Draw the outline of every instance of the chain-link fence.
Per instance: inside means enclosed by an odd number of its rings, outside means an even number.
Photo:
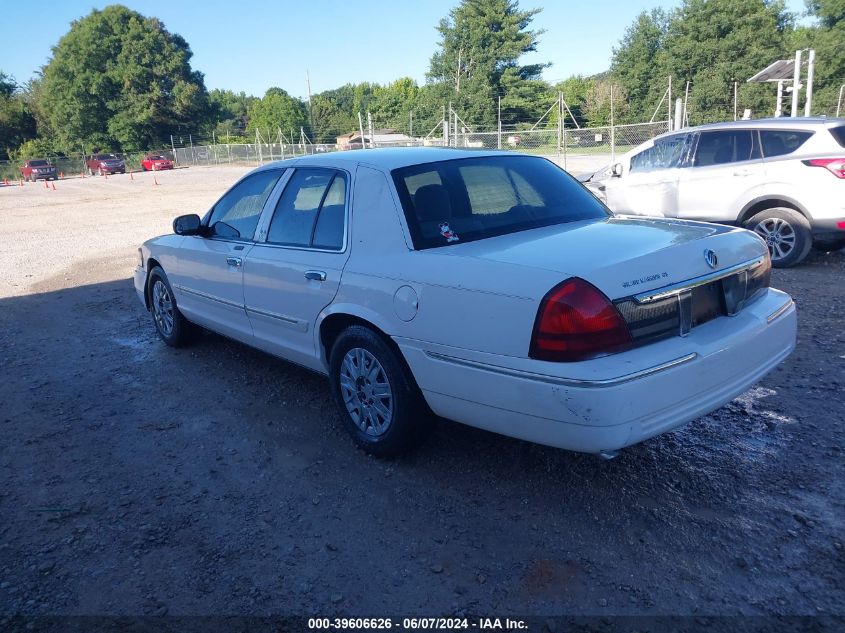
[[[668,121],[590,128],[574,128],[552,127],[487,131],[469,131],[464,127],[446,133],[424,138],[406,138],[381,141],[378,136],[364,135],[364,148],[431,146],[510,150],[553,158],[565,168],[576,171],[608,164],[612,158],[669,129]],[[189,144],[151,151],[119,154],[125,163],[127,171],[140,171],[144,155],[160,155],[174,161],[176,167],[233,164],[255,165],[294,157],[362,148],[361,141],[343,144],[315,143],[289,143],[279,142],[229,143],[194,142],[192,137]],[[71,177],[89,173],[87,157],[79,153],[66,156],[40,157],[49,159],[63,177]],[[20,163],[5,161],[0,163],[0,178],[15,183],[20,177]]]

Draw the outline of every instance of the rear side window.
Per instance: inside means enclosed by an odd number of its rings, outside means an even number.
[[[392,174],[405,214],[415,248],[422,249],[444,246],[546,226],[588,219],[607,218],[608,212],[591,194],[569,175],[546,159],[527,156],[487,156],[430,163],[394,170]]]
[[[760,158],[760,153],[755,134],[750,130],[723,130],[717,131],[701,132],[694,159],[694,167],[705,167],[744,161]]]
[[[760,133],[764,156],[768,157],[772,157],[784,155],[794,152],[812,136],[814,132],[806,131],[780,130],[760,130]]]
[[[346,180],[342,173],[326,169],[298,169],[286,186],[274,212],[267,238],[267,242],[281,245],[332,250],[342,250],[345,218]]]
[[[845,125],[829,129],[831,130],[829,131],[840,146],[845,147]]]

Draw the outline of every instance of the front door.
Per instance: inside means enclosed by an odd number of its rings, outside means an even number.
[[[318,341],[313,329],[319,314],[333,299],[338,289],[343,269],[349,253],[346,236],[349,178],[345,172],[320,168],[297,168],[286,184],[267,226],[259,229],[260,238],[244,261],[244,297],[247,315],[252,326],[257,346],[292,361],[316,369],[320,368]]]
[[[630,157],[628,164],[623,164],[623,174],[619,177],[612,177],[607,180],[605,193],[607,197],[608,206],[615,212],[660,217],[674,217],[677,213],[677,188],[680,166],[683,162],[688,147],[689,135],[685,133],[658,139],[653,145]]]
[[[236,184],[213,207],[205,224],[206,235],[186,237],[179,250],[175,274],[170,274],[179,307],[188,319],[225,335],[248,343],[252,343],[252,329],[244,308],[243,281],[243,264],[254,244],[254,234],[263,207],[283,170],[269,170],[251,174]]]
[[[735,221],[744,205],[759,194],[764,181],[764,165],[762,161],[757,133],[752,130],[734,129],[701,132],[690,166],[681,170],[678,186],[678,217],[689,219],[728,222]]]

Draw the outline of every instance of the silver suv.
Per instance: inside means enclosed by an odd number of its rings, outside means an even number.
[[[787,267],[801,262],[813,246],[821,250],[835,250],[845,246],[845,119],[801,118],[780,118],[711,124],[664,134],[642,144],[624,155],[620,161],[582,179],[616,213],[691,219],[741,225],[757,233],[767,242],[774,266]]]

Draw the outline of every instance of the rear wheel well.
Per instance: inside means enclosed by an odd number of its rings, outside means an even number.
[[[738,225],[742,226],[752,217],[761,211],[776,208],[785,208],[792,209],[808,219],[806,213],[797,205],[793,202],[784,199],[776,198],[762,200],[756,202],[744,211],[738,220]]]
[[[323,351],[323,357],[327,366],[333,345],[341,333],[347,328],[353,325],[359,325],[370,329],[383,339],[388,346],[396,353],[401,362],[405,363],[404,357],[395,341],[378,327],[365,319],[348,314],[342,313],[328,315],[321,324],[320,329],[320,340]]]

